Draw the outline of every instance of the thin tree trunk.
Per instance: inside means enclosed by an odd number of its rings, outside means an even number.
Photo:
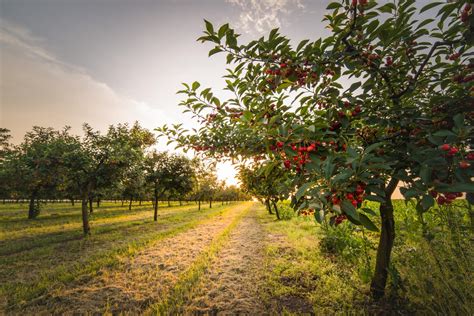
[[[139,199],[139,206],[143,205],[142,204],[142,199]]]
[[[96,205],[97,208],[101,207],[100,206],[100,200],[101,199],[97,198]]]
[[[84,196],[82,199],[82,215],[83,227],[83,231],[84,235],[86,235],[90,234],[89,218],[88,205],[88,200],[87,196]]]
[[[124,205],[124,199],[121,200],[122,208]]]
[[[209,208],[212,208],[212,199],[210,199],[209,202]]]
[[[200,212],[201,208],[201,200],[198,200],[198,209]]]
[[[93,198],[90,197],[89,200],[89,211],[92,215],[93,211]]]
[[[168,207],[171,207],[170,199],[168,199]]]
[[[158,211],[158,193],[155,189],[154,196],[155,201],[154,206],[154,221],[157,221]]]
[[[28,219],[32,219],[36,218],[39,213],[37,209],[35,209],[36,199],[36,193],[33,193],[30,198],[29,206]]]
[[[385,290],[390,264],[390,259],[395,237],[395,225],[393,213],[393,205],[391,199],[393,193],[398,184],[398,180],[392,178],[386,188],[385,193],[384,203],[381,203],[380,207],[381,223],[381,231],[376,258],[375,271],[371,283],[371,292],[372,296],[376,301],[385,295]]]
[[[133,199],[131,196],[129,203],[129,211],[131,211],[132,207],[132,203]]]
[[[75,201],[72,197],[72,199],[70,199],[72,207],[73,206],[75,206]]]
[[[279,211],[277,205],[275,201],[272,201],[272,203],[274,207],[275,212],[278,220],[282,219],[280,217]]]
[[[182,200],[179,200],[179,205],[182,206]]]
[[[269,200],[270,199],[266,199],[265,202],[266,207],[270,215],[274,215],[273,214]]]

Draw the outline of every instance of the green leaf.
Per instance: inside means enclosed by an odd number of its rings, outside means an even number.
[[[348,216],[355,220],[359,221],[359,215],[354,207],[349,200],[343,200],[341,204],[341,207],[344,213]]]
[[[204,20],[206,28],[207,31],[211,34],[215,33],[214,32],[213,26],[212,23],[206,20]]]
[[[310,41],[307,39],[303,40],[298,44],[296,51],[299,51]]]
[[[383,145],[383,143],[379,142],[380,143],[375,143],[370,145],[365,149],[364,153],[367,154],[371,152],[379,147]]]
[[[420,13],[422,13],[435,7],[439,5],[444,4],[444,2],[432,2],[434,3],[430,3],[422,8],[420,11]]]
[[[386,201],[382,198],[378,196],[374,195],[368,195],[364,198],[367,200],[383,203]]]
[[[217,46],[218,47],[216,47],[209,51],[208,57],[209,57],[217,53],[222,52],[222,49],[221,48]]]
[[[223,25],[219,28],[218,33],[219,38],[222,38],[226,33],[229,28],[229,24],[227,23]]]
[[[474,193],[474,184],[472,183],[457,183],[453,184],[441,184],[437,186],[436,185],[436,190],[440,192],[459,192]]]
[[[380,231],[379,230],[375,224],[364,214],[363,213],[359,213],[359,220],[364,227],[371,231],[378,232],[376,231]]]
[[[346,91],[352,92],[359,88],[361,85],[362,84],[361,81],[358,81],[354,83],[349,87],[350,88]]]
[[[424,195],[420,202],[419,202],[423,210],[424,211],[428,211],[433,205],[434,207],[434,198],[430,195]]]
[[[308,182],[299,187],[298,191],[297,191],[295,196],[297,200],[299,200],[304,196],[306,192],[314,183],[312,182]]]
[[[196,81],[194,82],[193,82],[192,86],[192,90],[194,90],[194,91],[198,89],[200,87],[200,83]]]
[[[372,210],[373,209],[368,208],[362,208],[363,211],[373,216],[375,216],[378,214],[376,213]]]
[[[332,10],[337,9],[343,6],[342,5],[340,2],[332,2],[327,6],[326,10]]]
[[[432,135],[434,136],[439,137],[441,137],[456,136],[456,134],[451,131],[447,130],[441,130],[436,132]]]
[[[323,223],[324,217],[324,212],[321,208],[320,210],[316,209],[315,210],[314,215],[317,222],[321,224]]]
[[[396,8],[394,4],[392,3],[388,3],[378,8],[378,11],[385,13],[391,13],[391,12],[396,10]]]

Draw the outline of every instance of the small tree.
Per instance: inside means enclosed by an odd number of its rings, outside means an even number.
[[[170,195],[178,193],[181,195],[185,195],[192,190],[194,178],[194,171],[190,160],[186,157],[175,154],[170,154],[166,152],[158,152],[154,151],[147,156],[145,163],[146,181],[153,190],[154,208],[154,221],[157,221],[158,213],[158,199],[165,194]]]
[[[118,181],[122,180],[126,172],[133,166],[133,162],[139,160],[144,154],[145,149],[155,143],[155,138],[148,130],[141,128],[137,123],[130,128],[125,124],[120,124],[116,126],[110,126],[106,134],[102,135],[98,132],[93,130],[89,125],[84,124],[84,137],[74,151],[69,153],[66,164],[69,170],[68,174],[70,181],[74,181],[77,185],[82,203],[82,209],[83,231],[85,235],[90,233],[88,202],[89,198],[98,190],[109,187]]]

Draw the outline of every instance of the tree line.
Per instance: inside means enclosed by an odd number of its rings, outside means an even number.
[[[232,201],[249,199],[236,186],[226,187],[224,183],[218,181],[214,167],[197,158],[191,159],[179,154],[157,151],[151,148],[158,141],[153,133],[136,123],[131,126],[127,124],[111,125],[104,134],[87,124],[83,124],[83,136],[72,135],[69,126],[59,130],[35,126],[25,134],[23,141],[18,145],[12,144],[10,130],[0,127],[0,199],[17,201],[24,198],[29,201],[28,218],[33,219],[40,215],[42,201],[49,199],[68,199],[74,206],[74,201],[80,200],[84,235],[90,234],[89,214],[93,212],[93,200],[99,205],[100,201],[106,199],[127,200],[131,211],[132,201],[153,201],[154,218],[157,222],[159,200],[188,200],[196,201],[200,210],[202,201],[208,201],[211,208],[213,201]]]

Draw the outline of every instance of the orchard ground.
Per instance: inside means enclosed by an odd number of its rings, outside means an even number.
[[[389,293],[384,301],[374,304],[369,300],[369,283],[373,268],[378,233],[369,232],[345,222],[337,227],[321,226],[310,216],[297,216],[286,203],[280,203],[282,221],[278,221],[258,202],[247,202],[226,204],[216,203],[212,209],[204,203],[200,212],[194,202],[160,206],[158,222],[153,221],[152,204],[133,205],[132,211],[119,203],[105,202],[91,215],[92,235],[84,238],[81,231],[80,206],[58,203],[45,205],[40,217],[34,220],[25,220],[27,204],[0,204],[0,314],[95,313],[199,313],[214,314],[218,312],[255,314],[300,313],[328,314],[343,312],[468,314],[474,309],[471,291],[473,283],[473,250],[469,214],[462,199],[449,209],[437,209],[420,223],[414,208],[401,201],[395,201],[398,226]],[[440,227],[435,223],[445,216],[450,222]],[[376,211],[377,205],[367,204]]]

